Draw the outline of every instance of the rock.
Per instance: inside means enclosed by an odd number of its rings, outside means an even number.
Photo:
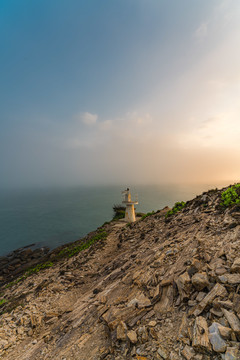
[[[164,359],[168,359],[168,354],[166,350],[165,350],[162,346],[158,348],[157,353]]]
[[[210,313],[217,317],[222,317],[223,315],[222,311],[214,308],[211,308],[210,311]]]
[[[209,339],[212,345],[214,351],[221,353],[225,352],[227,345],[225,341],[221,338],[220,333],[218,329],[218,324],[214,322],[209,328]]]
[[[218,277],[219,281],[223,283],[227,283],[231,285],[235,285],[240,284],[240,274],[226,274],[222,275]]]
[[[8,345],[8,341],[3,339],[0,339],[0,349],[2,349],[6,347]]]
[[[182,355],[188,360],[194,359],[195,353],[194,349],[191,347],[187,345],[186,345],[182,351]]]
[[[200,317],[197,317],[194,324],[193,333],[193,338],[192,345],[194,349],[202,351],[206,351],[208,352],[212,350],[211,347],[211,345],[209,341],[208,326],[206,321],[204,317],[198,316]]]
[[[214,299],[216,296],[225,297],[227,294],[227,292],[224,286],[218,283],[213,287],[213,288],[204,298],[196,307],[197,308],[193,309],[192,313],[196,316],[200,315],[207,305],[211,304]]]
[[[223,313],[232,329],[237,335],[240,335],[240,322],[236,315],[234,313],[230,312],[223,308],[222,309]]]
[[[145,326],[140,326],[142,327],[139,327],[137,331],[138,337],[139,338],[140,338],[141,343],[145,343],[148,339],[148,334],[147,330]]]
[[[216,308],[220,308],[222,307],[228,309],[232,309],[233,307],[233,303],[229,300],[225,301],[217,300],[215,301],[214,302],[214,306],[218,307]]]
[[[191,289],[191,280],[189,276],[188,272],[186,272],[181,275],[180,275],[176,281],[176,282],[180,296],[181,300],[183,301],[189,298],[190,297]]]
[[[233,301],[233,308],[236,312],[240,314],[240,295],[238,294],[234,294]]]
[[[157,323],[155,320],[151,320],[153,321],[150,321],[148,325],[151,327],[155,327]]]
[[[190,277],[196,273],[201,269],[202,265],[200,261],[196,259],[193,259],[193,260],[189,268],[188,269],[188,273]]]
[[[207,294],[204,292],[199,292],[196,298],[196,301],[201,302],[203,299]]]
[[[135,331],[131,330],[127,332],[127,336],[129,339],[131,343],[136,344],[137,342],[137,333]]]
[[[133,305],[139,307],[137,308],[142,308],[151,306],[151,301],[142,293],[138,294],[137,294],[135,298],[129,301],[128,306],[132,306]]]
[[[149,333],[153,339],[158,340],[158,335],[154,328],[151,327],[149,330]]]
[[[237,347],[227,347],[227,349],[225,355],[225,360],[239,360],[239,351]]]
[[[240,273],[240,258],[237,258],[232,265],[230,271],[233,273]]]
[[[224,267],[220,267],[215,269],[215,274],[218,276],[220,276],[226,273],[227,271]]]
[[[203,273],[198,273],[194,274],[191,280],[193,285],[196,289],[196,290],[200,291],[206,287],[209,286],[208,276],[207,275],[205,272],[201,272]]]
[[[162,295],[161,296],[160,301],[155,304],[154,309],[155,312],[158,317],[161,317],[161,314],[165,313],[172,310],[173,300],[173,288],[170,284],[169,286],[165,286],[162,291]]]
[[[223,326],[224,325],[218,324],[218,329],[220,333],[221,336],[225,339],[229,339],[231,338],[232,330],[231,328]]]
[[[178,334],[178,338],[179,340],[184,342],[185,343],[190,341],[185,341],[187,340],[184,340],[189,338],[189,330],[188,332],[189,323],[187,317],[187,316],[184,312],[182,319]]]
[[[127,328],[126,324],[122,321],[121,320],[117,327],[117,339],[120,340],[126,340],[127,336],[126,337]]]

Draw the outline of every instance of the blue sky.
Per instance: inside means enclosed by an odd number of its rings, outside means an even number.
[[[236,0],[111,0],[102,1],[52,0],[19,1],[2,0],[0,4],[0,41],[1,45],[0,62],[0,162],[2,171],[0,186],[30,186],[128,182],[156,183],[172,181],[191,182],[239,180],[240,172],[236,167],[240,152],[240,124],[239,119],[240,65],[240,2]]]

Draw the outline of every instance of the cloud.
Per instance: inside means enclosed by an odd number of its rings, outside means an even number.
[[[194,37],[199,41],[203,41],[206,37],[208,33],[208,24],[206,23],[202,23],[197,29],[194,33]]]
[[[79,115],[80,120],[86,125],[88,126],[92,126],[95,125],[98,119],[98,115],[97,114],[93,114],[89,112],[84,112]]]
[[[203,121],[202,122],[199,127],[199,129],[208,129],[212,124],[216,125],[216,121],[217,122],[221,119],[218,117],[209,117],[209,118]]]
[[[112,120],[106,120],[99,123],[99,129],[102,130],[107,130],[111,129],[111,128],[113,124]]]

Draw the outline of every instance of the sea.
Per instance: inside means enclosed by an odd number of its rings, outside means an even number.
[[[105,222],[111,220],[113,216],[113,204],[121,204],[122,198],[121,192],[126,188],[120,185],[114,186],[84,186],[53,188],[0,190],[0,256],[4,256],[16,249],[33,244],[37,247],[47,246],[51,249],[55,248],[63,244],[74,241],[84,236],[89,232],[94,230]],[[167,205],[171,207],[176,201],[185,201],[189,200],[205,191],[220,186],[215,184],[185,185],[168,184],[166,185],[141,185],[131,186],[130,190],[133,198],[138,198],[139,203],[136,207],[136,212],[149,212],[161,209]]]

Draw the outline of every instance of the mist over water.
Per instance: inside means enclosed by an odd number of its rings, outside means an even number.
[[[44,245],[53,248],[65,243],[77,240],[112,218],[113,214],[112,205],[122,203],[121,192],[126,187],[117,185],[115,186],[83,186],[72,188],[61,188],[55,189],[51,188],[24,190],[11,190],[0,191],[0,255],[5,255],[13,250],[33,243],[42,246]],[[137,211],[142,212],[146,212],[160,209],[167,205],[171,206],[177,201],[188,200],[208,189],[216,187],[216,185],[148,185],[142,186],[130,186],[132,196],[138,194],[139,203],[136,207]]]

